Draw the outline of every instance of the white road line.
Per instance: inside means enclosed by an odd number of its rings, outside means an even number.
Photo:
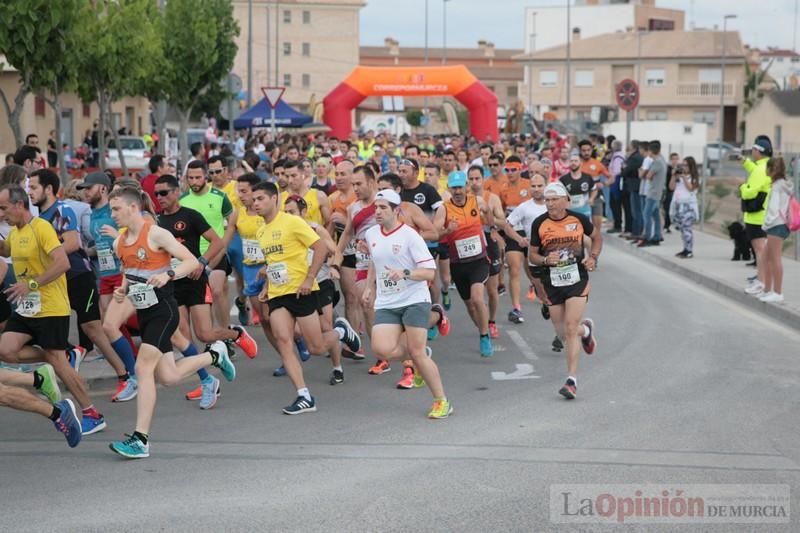
[[[539,359],[538,357],[532,349],[523,338],[520,333],[514,330],[510,329],[506,329],[504,330],[514,343],[526,358],[530,360],[535,361]]]

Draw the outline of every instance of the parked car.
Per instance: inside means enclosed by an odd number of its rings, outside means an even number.
[[[151,155],[146,143],[142,137],[134,136],[120,136],[119,138],[126,165],[129,170],[133,169],[138,170],[147,168]],[[107,144],[106,157],[106,167],[112,169],[121,169],[121,164],[115,138],[110,138]]]
[[[716,141],[706,144],[706,150],[709,162],[716,162],[720,161],[720,156],[722,156],[722,161],[724,162],[736,159],[742,154],[741,148],[723,141],[721,144]]]

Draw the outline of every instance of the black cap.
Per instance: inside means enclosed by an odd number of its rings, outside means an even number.
[[[86,189],[91,187],[94,185],[105,185],[109,190],[111,187],[111,182],[107,174],[103,172],[97,171],[89,174],[84,178],[83,182],[77,185],[77,189]]]

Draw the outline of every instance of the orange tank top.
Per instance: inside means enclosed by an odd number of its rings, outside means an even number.
[[[507,214],[516,207],[529,199],[530,182],[528,179],[520,178],[514,185],[509,181],[506,182],[502,188],[499,194],[503,207]]]
[[[144,224],[136,241],[130,244],[125,243],[127,229],[122,229],[117,246],[117,255],[119,256],[126,275],[131,275],[141,278],[148,279],[153,275],[168,271],[170,267],[171,256],[168,252],[161,250],[152,250],[148,244],[149,233],[155,223],[149,221]]]
[[[470,262],[486,257],[486,246],[478,202],[475,196],[469,195],[463,208],[455,205],[451,199],[444,204],[446,209],[445,227],[449,226],[451,221],[456,221],[458,225],[456,230],[446,236],[443,242],[448,243],[450,262]]]
[[[339,213],[346,217],[347,215],[347,207],[356,200],[355,192],[352,189],[348,195],[343,195],[339,190],[335,194],[331,196],[331,213]]]

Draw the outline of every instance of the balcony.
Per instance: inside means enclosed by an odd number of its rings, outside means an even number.
[[[715,97],[718,99],[721,95],[722,84],[718,83],[679,83],[677,86],[677,96],[681,97],[696,98]],[[735,95],[735,85],[732,83],[725,83],[724,88],[724,94],[726,99],[732,99]]]

